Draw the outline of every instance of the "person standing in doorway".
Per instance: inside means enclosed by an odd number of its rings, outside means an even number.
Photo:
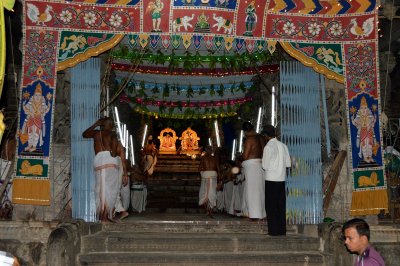
[[[95,154],[94,163],[94,167],[96,178],[95,185],[96,207],[96,217],[102,222],[109,222],[107,221],[116,222],[113,218],[113,211],[120,188],[122,175],[121,174],[121,159],[116,155],[118,142],[114,130],[113,132],[114,123],[112,119],[108,117],[97,120],[91,127],[90,127],[83,132],[82,136],[85,138],[94,138],[94,148]],[[124,171],[123,175],[126,176],[126,172]]]
[[[286,168],[291,167],[291,161],[287,146],[281,142],[276,137],[275,128],[271,125],[267,125],[262,132],[268,142],[263,151],[262,166],[265,171],[265,203],[267,216],[268,232],[269,235],[286,235],[286,195],[285,190]]]
[[[218,159],[212,155],[212,149],[209,145],[205,149],[205,153],[201,159],[199,169],[201,176],[201,185],[199,193],[199,205],[204,207],[206,211],[207,216],[212,217],[212,210],[216,207],[218,175],[220,171]]]
[[[372,246],[369,242],[370,238],[370,231],[368,223],[362,219],[356,218],[348,221],[343,225],[342,230],[343,235],[346,248],[352,253],[357,254],[357,258],[353,266],[385,266],[385,262],[381,256]]]
[[[244,145],[242,166],[244,175],[246,180],[245,187],[246,191],[245,192],[249,218],[254,221],[264,219],[266,215],[265,206],[265,185],[263,180],[262,157],[265,142],[263,137],[255,131],[254,126],[249,122],[245,122],[242,127],[246,138]]]

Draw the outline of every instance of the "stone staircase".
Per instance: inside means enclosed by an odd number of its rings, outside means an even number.
[[[323,254],[319,252],[320,244],[319,238],[296,234],[296,227],[288,227],[288,236],[274,237],[265,235],[265,223],[258,223],[250,222],[244,219],[232,218],[222,214],[213,219],[206,219],[204,215],[192,214],[186,219],[179,219],[179,216],[171,217],[163,217],[159,220],[149,219],[138,220],[134,216],[120,224],[109,224],[103,225],[101,230],[93,234],[86,235],[81,238],[81,250],[77,258],[77,265],[246,265],[322,265],[326,265],[326,259]]]
[[[200,175],[198,171],[199,163],[199,158],[193,159],[189,156],[183,155],[159,155],[154,173],[148,181],[147,190],[148,188],[147,210],[159,212],[166,212],[195,213],[200,211],[198,204],[198,199],[200,184]]]

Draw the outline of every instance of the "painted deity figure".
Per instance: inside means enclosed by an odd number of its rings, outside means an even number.
[[[377,118],[368,107],[367,102],[365,97],[362,97],[359,110],[357,112],[351,119],[352,124],[357,128],[357,141],[356,143],[359,150],[358,156],[366,162],[370,163],[374,162],[372,155],[377,152],[373,150],[376,148],[376,141],[374,131],[374,127],[376,123]]]
[[[40,82],[36,87],[33,95],[28,102],[23,103],[23,109],[27,116],[24,122],[21,134],[28,134],[28,144],[24,151],[32,152],[43,145],[43,137],[45,137],[45,121],[44,116],[49,112],[51,108],[51,104],[50,100],[51,98],[51,94],[48,94],[47,99],[47,104],[45,98],[42,94],[42,88]]]
[[[162,142],[162,147],[166,149],[172,149],[174,148],[173,137],[172,138],[171,133],[166,133],[166,135],[164,137],[163,144]]]
[[[245,10],[246,14],[245,22],[246,30],[244,34],[246,36],[253,36],[253,31],[257,22],[257,17],[255,5],[255,1],[252,1],[246,8]]]
[[[148,8],[150,11],[152,20],[152,24],[153,28],[152,32],[161,32],[160,26],[161,22],[161,11],[162,11],[164,7],[164,3],[159,0],[155,0],[155,2],[150,2],[148,6]]]

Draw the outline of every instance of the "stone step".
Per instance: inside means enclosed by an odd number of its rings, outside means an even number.
[[[100,253],[80,254],[77,261],[81,265],[96,265],[100,266],[111,265],[174,265],[189,265],[194,266],[217,265],[235,265],[239,266],[246,265],[266,265],[289,266],[302,266],[306,265],[310,266],[317,265],[319,266],[324,265],[324,256],[320,253],[316,251],[302,252],[269,252],[271,251],[241,253],[238,251],[234,253],[219,253],[215,254],[195,252],[185,253],[178,252],[140,253]]]
[[[153,196],[157,198],[171,198],[190,197],[196,197],[196,195],[198,199],[199,194],[199,190],[195,188],[191,188],[190,190],[171,190],[167,189],[163,190],[162,188],[158,188],[155,190],[149,188],[147,189],[148,197],[152,197]]]
[[[171,208],[167,206],[154,206],[148,205],[146,208],[146,212],[150,212],[164,214],[199,214],[204,213],[204,210],[197,205],[195,207],[193,203],[193,207],[192,205],[184,205],[178,208],[178,207]]]
[[[171,219],[167,217],[165,220],[156,221],[152,220],[147,220],[145,216],[140,220],[138,219],[133,221],[129,219],[136,219],[135,214],[134,214],[122,223],[114,224],[102,224],[102,231],[109,232],[161,233],[220,233],[257,234],[262,234],[266,233],[266,222],[262,221],[250,222],[246,218],[228,217],[224,220],[220,219],[220,217],[226,217],[226,215],[216,214],[215,219],[211,220],[202,213],[200,214],[191,214],[195,218],[192,220],[186,220],[174,219],[172,216],[179,217],[184,217],[184,214],[179,214],[171,215]],[[287,225],[287,234],[294,234],[297,230],[296,226],[291,225]]]
[[[182,180],[186,181],[191,180],[200,180],[200,175],[198,171],[197,170],[192,172],[174,172],[170,171],[162,172],[157,172],[155,169],[155,171],[149,180],[160,180],[175,181]]]
[[[148,181],[148,187],[159,186],[175,186],[179,187],[184,186],[200,186],[200,176],[197,172],[196,176],[199,178],[197,180],[191,179],[193,178],[187,179],[165,179],[167,178],[158,179],[151,177]]]
[[[81,249],[81,253],[100,252],[190,252],[194,251],[207,253],[232,252],[239,250],[244,253],[249,252],[280,251],[285,250],[289,251],[293,250],[298,251],[314,251],[319,249],[319,239],[309,237],[294,235],[272,237],[262,234],[225,233],[221,234],[207,233],[203,234],[197,233],[137,233],[122,231],[124,232],[102,232],[86,237],[82,237]]]

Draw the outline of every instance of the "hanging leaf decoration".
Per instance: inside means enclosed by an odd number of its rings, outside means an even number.
[[[210,96],[214,96],[215,94],[215,88],[213,83],[210,87]]]
[[[127,56],[129,53],[129,48],[125,45],[121,45],[119,46],[120,48],[119,53],[120,51],[121,56]]]
[[[140,84],[140,89],[138,91],[138,95],[141,97],[147,97],[147,94],[145,92],[145,85],[144,81],[141,81]]]
[[[167,82],[164,86],[163,91],[163,98],[169,97],[170,93],[170,91],[168,83]]]
[[[162,105],[160,106],[159,107],[159,112],[160,114],[164,113],[164,112],[166,108],[166,107]]]
[[[201,87],[199,90],[199,95],[202,95],[206,93],[206,88],[205,87]]]
[[[208,67],[212,70],[216,69],[217,62],[218,58],[217,58],[213,56],[214,57],[211,57],[209,58]]]
[[[234,95],[235,85],[236,84],[232,84],[230,88],[231,93]]]
[[[175,56],[175,52],[173,50],[170,57],[170,59],[168,69],[171,71],[179,67],[180,64],[179,59],[179,58]]]
[[[157,55],[155,60],[156,64],[160,65],[164,65],[166,61],[166,57],[165,56],[160,49],[158,50],[157,51]]]
[[[160,91],[157,85],[155,85],[152,90],[151,90],[153,94],[159,94],[160,92]]]
[[[181,101],[177,101],[177,106],[180,111],[182,111],[182,102]]]
[[[231,69],[230,68],[229,61],[227,57],[225,56],[218,58],[220,59],[219,63],[220,63],[222,69],[227,70]]]
[[[192,59],[193,63],[193,65],[197,68],[204,68],[203,64],[202,63],[202,58],[199,52],[200,51],[196,51],[196,52]]]
[[[186,93],[186,97],[189,98],[193,98],[194,94],[194,92],[191,85],[189,85],[189,86]]]
[[[229,113],[233,111],[232,108],[231,104],[230,104],[228,105],[227,106],[227,112]]]
[[[168,62],[168,69],[171,71],[179,68],[180,66],[184,69],[189,72],[196,68],[204,68],[207,63],[209,69],[214,70],[219,66],[224,69],[227,70],[239,71],[245,68],[252,66],[258,62],[265,65],[270,64],[276,64],[283,59],[281,52],[276,51],[272,55],[267,51],[250,53],[247,51],[240,54],[240,53],[236,51],[232,54],[215,55],[216,51],[208,50],[209,54],[207,55],[200,55],[199,50],[193,55],[189,50],[183,55],[176,55],[173,50],[170,55],[163,53],[161,49],[154,51],[147,47],[144,49],[131,49],[125,45],[120,45],[119,48],[112,51],[111,56],[118,59],[130,60],[133,65],[142,64],[146,61],[151,64],[158,65],[164,65]]]
[[[246,92],[246,88],[243,82],[241,82],[238,88],[240,91],[245,92]]]
[[[224,89],[225,89],[223,84],[220,84],[219,90],[217,92],[220,97],[223,97],[224,95]]]

